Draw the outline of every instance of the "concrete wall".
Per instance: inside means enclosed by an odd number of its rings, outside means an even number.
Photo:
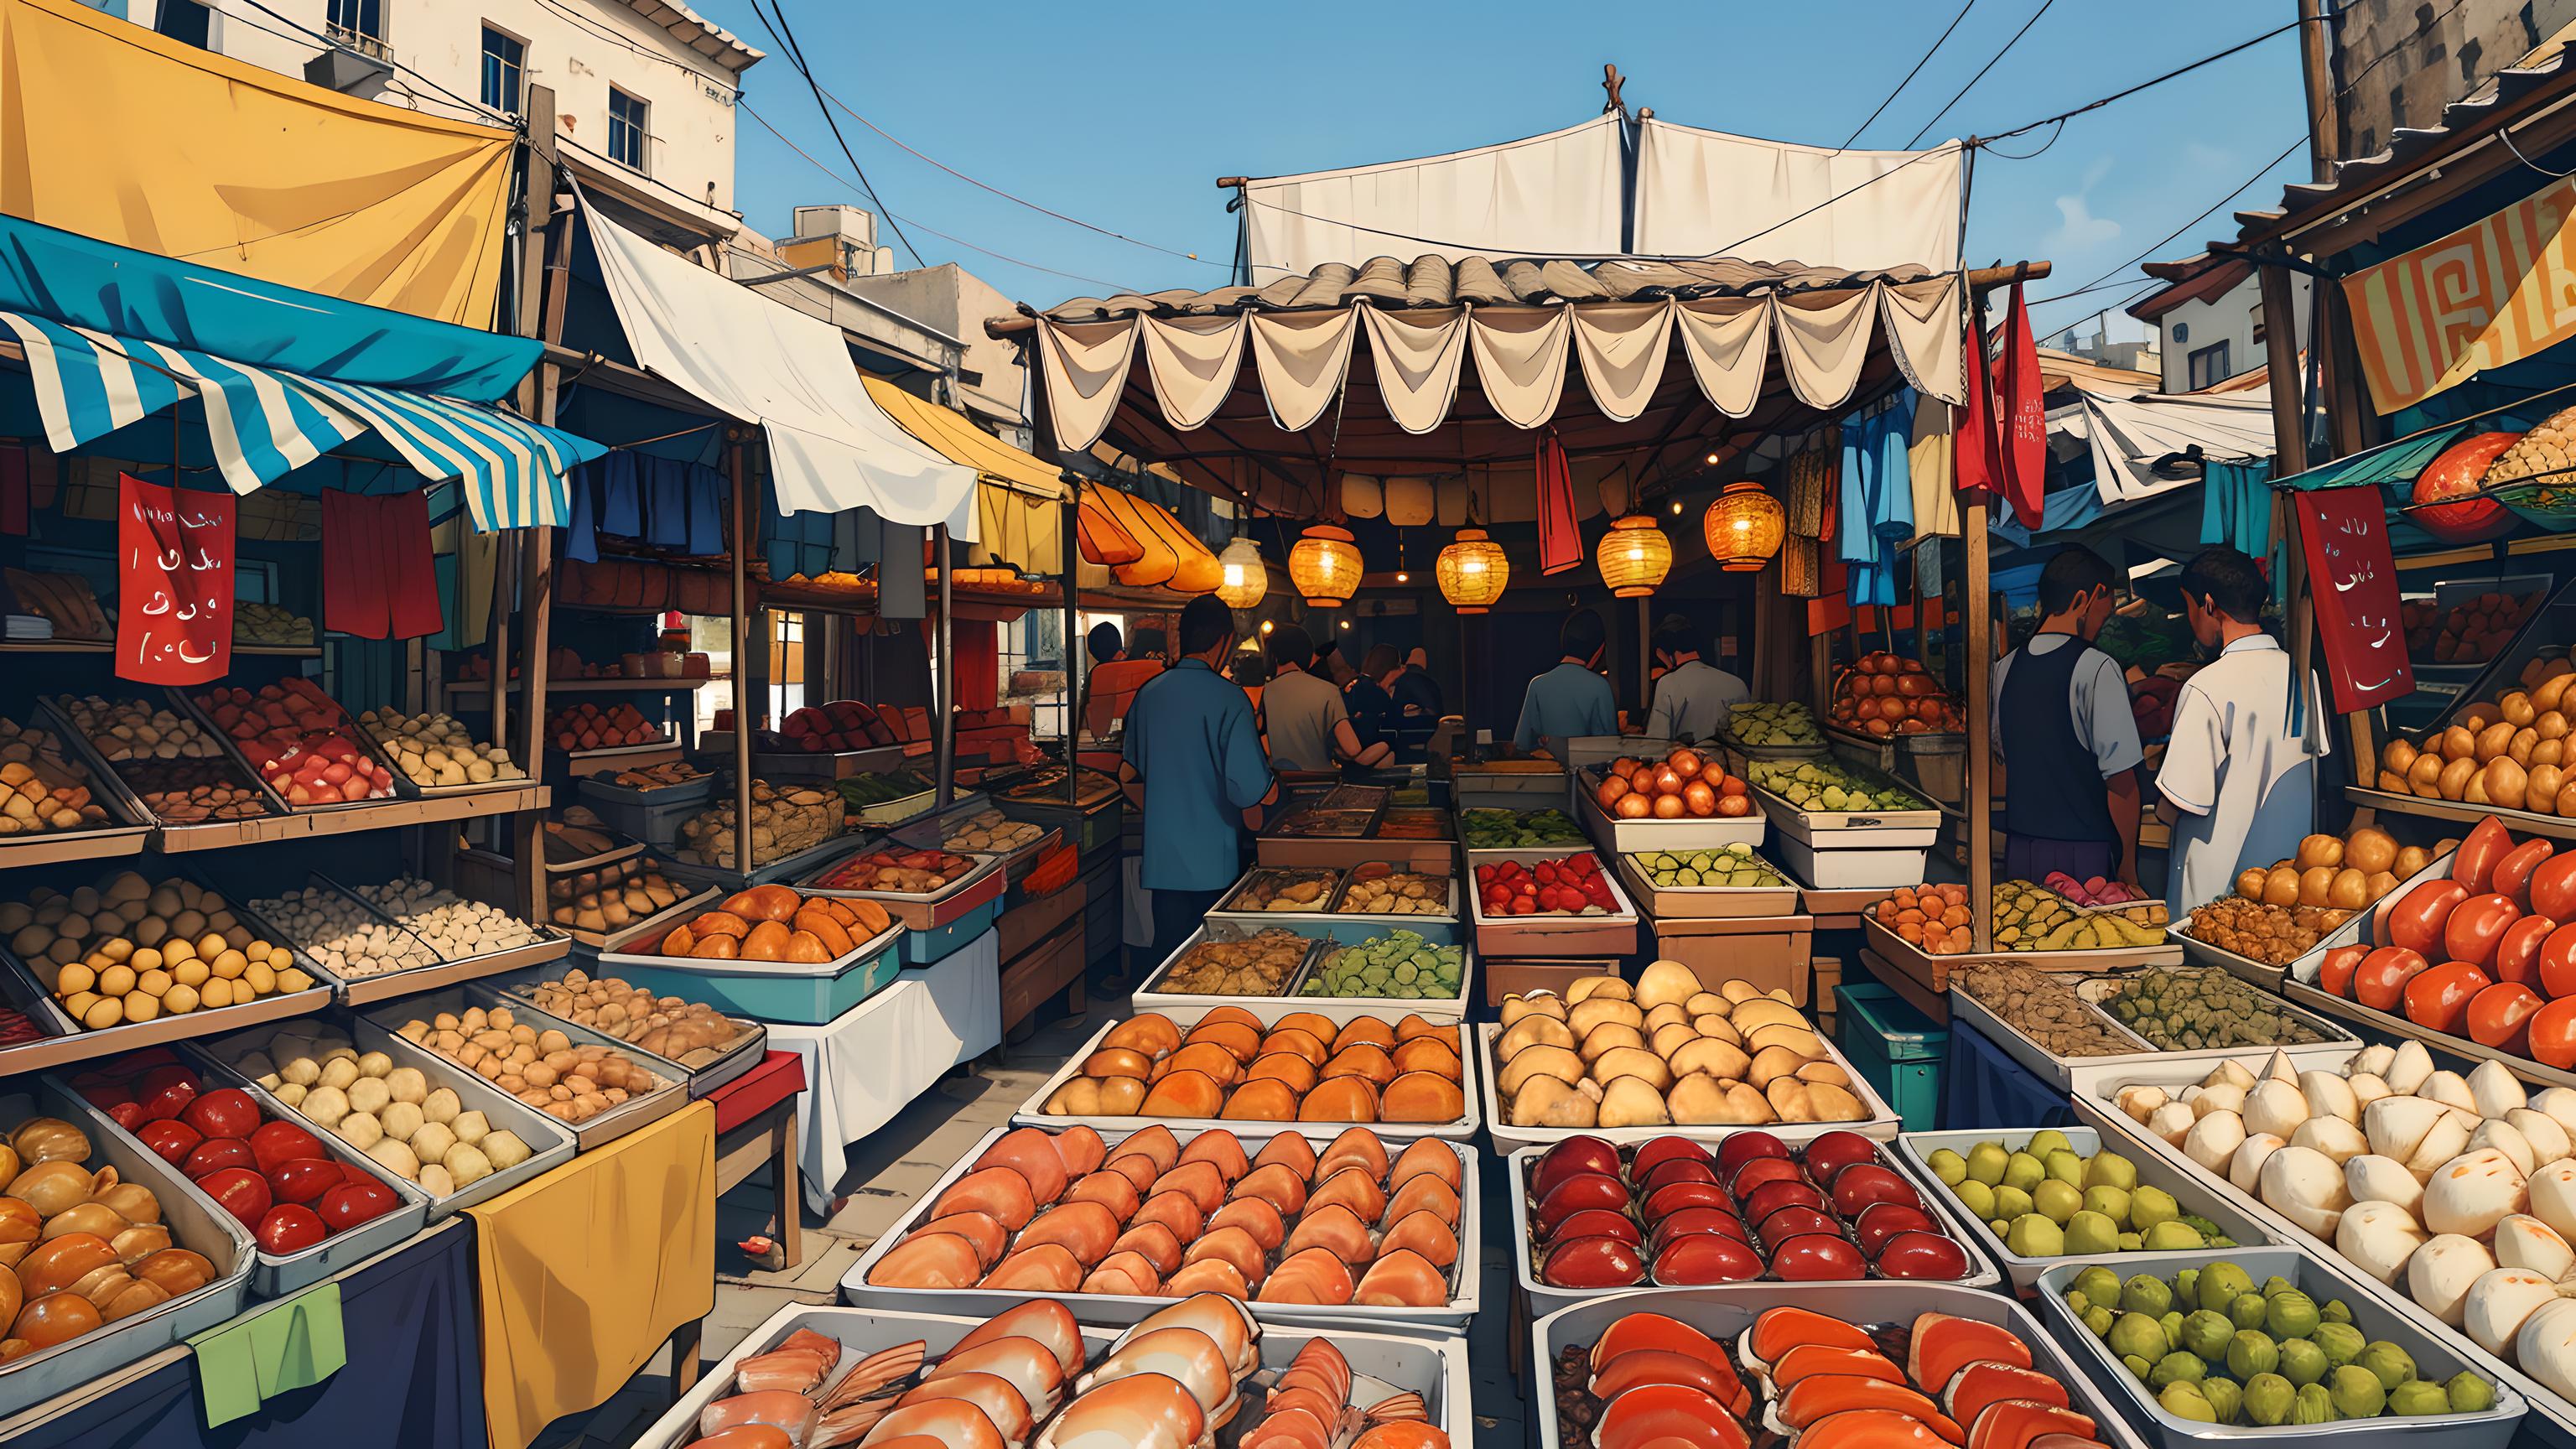
[[[2452,7],[2420,0],[2341,0],[2339,21],[2335,28],[2337,85],[2350,89],[2338,102],[2347,158],[2365,157],[2386,148],[2394,128],[2434,126],[2445,106],[2463,97],[2497,69],[2514,64],[2543,40],[2576,21],[2576,0],[2464,0]]]
[[[985,321],[1014,311],[1014,302],[978,276],[952,263],[876,276],[852,276],[847,283],[849,289],[961,340],[964,344],[963,368],[981,378],[961,386],[958,402],[989,424],[1021,423],[1024,374],[1012,345],[986,336]]]
[[[2223,341],[2229,345],[2227,377],[2254,370],[2266,362],[2266,346],[2254,336],[2254,313],[2260,299],[2260,282],[2250,274],[2230,290],[2210,299],[2183,302],[2159,319],[2162,331],[2162,390],[2169,393],[2191,390],[2190,354]],[[2310,280],[2305,275],[2292,274],[2293,304],[2302,345],[2307,338]]]

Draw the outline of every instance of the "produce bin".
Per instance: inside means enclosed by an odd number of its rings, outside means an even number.
[[[1831,1131],[1850,1131],[1881,1141],[1893,1140],[1904,1124],[1832,1041],[1818,1035],[1828,1057],[1851,1077],[1849,1089],[1860,1101],[1867,1115],[1859,1121],[1704,1125],[1678,1124],[1644,1127],[1602,1128],[1535,1128],[1509,1125],[1495,1083],[1499,1065],[1492,1057],[1503,1028],[1497,1023],[1483,1023],[1474,1028],[1478,1038],[1467,1071],[1477,1077],[1483,1095],[1481,1107],[1497,1150],[1506,1153],[1524,1147],[1550,1147],[1575,1136],[1593,1136],[1619,1145],[1633,1145],[1667,1135],[1713,1143],[1740,1131],[1765,1131],[1786,1143],[1802,1143]]]
[[[1191,936],[1138,985],[1129,1002],[1134,1012],[1188,1012],[1194,1016],[1219,1005],[1288,1000],[1303,977],[1322,940],[1297,922],[1211,916],[1202,928]],[[1280,993],[1263,996],[1165,991],[1162,985],[1181,957],[1203,942],[1242,941],[1260,934],[1265,929],[1281,929],[1308,939],[1305,953],[1284,979]]]
[[[693,781],[646,790],[612,784],[585,775],[575,784],[580,803],[592,810],[611,829],[629,838],[667,848],[674,842],[680,824],[707,808],[716,788],[716,775],[710,774]]]
[[[1604,849],[1616,853],[1712,849],[1730,844],[1761,845],[1769,825],[1758,803],[1748,815],[1673,818],[1628,818],[1615,816],[1600,805],[1597,791],[1603,777],[1597,768],[1576,772],[1571,813],[1589,837]]]
[[[1656,885],[1635,854],[1622,854],[1616,859],[1620,882],[1644,913],[1656,919],[1713,919],[1790,916],[1799,913],[1800,888],[1782,876],[1775,885],[1670,887]]]
[[[1626,956],[1637,950],[1639,914],[1619,884],[1612,860],[1586,845],[1559,849],[1469,851],[1467,877],[1462,883],[1479,953],[1487,957]],[[1565,915],[1488,916],[1475,873],[1477,866],[1513,862],[1533,866],[1541,862],[1561,860],[1577,855],[1592,855],[1600,865],[1616,909],[1602,916]]]
[[[707,1064],[693,1068],[677,1060],[626,1045],[622,1050],[662,1076],[687,1080],[692,1099],[701,1097],[745,1074],[760,1062],[766,1051],[767,1029],[759,1020],[727,1016],[742,1031]],[[530,994],[537,985],[562,979],[568,965],[545,963],[486,978],[480,984],[501,996],[512,1009],[551,1023],[562,1019],[535,1004]],[[693,992],[666,988],[643,988],[713,1006],[713,1002]],[[595,977],[621,975],[603,969]],[[631,985],[642,988],[644,983],[626,977]]]
[[[808,1025],[826,1025],[894,981],[902,968],[901,940],[910,932],[898,922],[836,960],[815,965],[641,955],[635,948],[659,935],[628,940],[625,949],[599,952],[595,974],[615,975],[652,990],[687,997],[756,1020]]]
[[[561,1123],[582,1151],[594,1148],[678,1111],[689,1103],[683,1077],[662,1076],[661,1084],[578,1123]],[[441,1013],[463,1014],[467,1009],[505,1007],[516,1013],[519,1005],[484,987],[474,986],[383,1004],[362,1017],[397,1037],[403,1024],[414,1019],[433,1021]],[[564,1034],[573,1046],[600,1045],[616,1049],[647,1070],[655,1070],[650,1059],[589,1028],[545,1016],[543,1022]]]
[[[1896,1109],[1909,1132],[1929,1130],[1938,1120],[1947,1043],[1947,1029],[1923,1016],[1888,987],[1872,982],[1837,986],[1833,994],[1838,1006],[1839,1041],[1860,1078]]]

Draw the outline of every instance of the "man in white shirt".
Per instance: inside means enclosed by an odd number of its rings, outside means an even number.
[[[2154,784],[2163,797],[2158,814],[2174,827],[2166,899],[2174,917],[2229,894],[2242,867],[2292,857],[2314,818],[2314,757],[2325,752],[2322,734],[2312,754],[2290,707],[2291,659],[2256,621],[2268,587],[2252,558],[2222,545],[2205,550],[2187,565],[2180,579],[2187,618],[2198,642],[2216,657],[2185,682],[2176,703],[2170,745]],[[2321,706],[2313,678],[2303,701],[2311,717]]]
[[[1750,689],[1742,679],[1702,660],[1700,632],[1689,620],[1677,614],[1667,616],[1657,624],[1652,641],[1654,653],[1665,671],[1656,683],[1646,731],[1648,739],[1699,742],[1713,739],[1728,720],[1732,706],[1750,699]]]
[[[2111,614],[2116,574],[2097,553],[2078,545],[2062,549],[2045,564],[2039,582],[2041,621],[2037,632],[1998,663],[1991,680],[1991,747],[2006,761],[2005,870],[2010,877],[2038,881],[2059,870],[2081,882],[2100,876],[2136,884],[2136,840],[2143,807],[2135,769],[2144,757],[2121,667],[2092,643]]]

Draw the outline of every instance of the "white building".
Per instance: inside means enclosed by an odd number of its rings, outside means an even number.
[[[2176,263],[2149,263],[2142,269],[2167,285],[2125,309],[2130,316],[2157,328],[2161,337],[2163,392],[2197,391],[2265,366],[2271,319],[2264,315],[2260,286],[2248,261],[2202,255]],[[2308,339],[2310,278],[2295,273],[2290,276],[2296,344],[2303,351]]]

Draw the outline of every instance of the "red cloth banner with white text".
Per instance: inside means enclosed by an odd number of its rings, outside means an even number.
[[[2347,714],[2411,694],[2415,688],[2403,630],[2399,586],[2381,493],[2374,485],[2299,492],[2295,496],[2298,526],[2310,574],[2316,621],[2327,661],[2336,709]]]
[[[187,685],[217,679],[229,671],[234,609],[235,495],[223,490],[180,490],[121,474],[119,505],[119,585],[115,675],[150,684]]]

